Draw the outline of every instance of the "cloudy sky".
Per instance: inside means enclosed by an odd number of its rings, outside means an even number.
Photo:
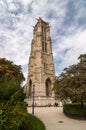
[[[78,58],[80,54],[86,53],[86,0],[0,0],[0,55],[1,59],[3,57],[14,62],[14,63],[22,66],[23,72],[26,78],[27,74],[27,66],[29,58],[30,51],[31,45],[31,41],[33,37],[33,27],[36,23],[38,21],[35,19],[40,17],[44,20],[48,22],[50,22],[51,30],[51,34],[53,50],[55,69],[56,75],[60,74],[64,68],[69,66],[70,65],[78,63],[77,58]]]

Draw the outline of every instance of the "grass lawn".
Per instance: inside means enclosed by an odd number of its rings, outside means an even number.
[[[28,114],[28,119],[27,117],[28,121],[28,124],[26,130],[45,130],[45,127],[42,121],[33,115],[32,114]]]

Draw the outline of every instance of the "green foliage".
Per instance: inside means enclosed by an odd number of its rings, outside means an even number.
[[[23,89],[21,88],[21,84],[23,80],[24,82],[24,77],[21,71],[21,66],[18,66],[14,64],[14,63],[3,58],[1,58],[0,61],[0,97],[1,101],[8,100],[13,97],[14,94],[15,96],[15,93],[19,93],[19,91],[22,95],[23,99],[24,99]],[[17,98],[16,96],[16,102],[19,98],[19,97]],[[18,97],[18,94],[17,95]]]
[[[3,58],[4,59],[0,59],[0,130],[24,130],[27,122],[27,112],[26,107],[24,103],[25,93],[24,95],[23,88],[21,86],[21,84],[24,79],[23,75],[21,71],[21,67],[14,64],[14,63]]]
[[[15,64],[11,61],[9,61],[4,58],[0,58],[0,78],[6,77],[9,81],[11,79],[12,80],[13,79],[17,81],[17,83],[18,81],[20,85],[21,84],[23,80],[24,81],[25,80],[23,75],[21,71],[21,66],[19,66]]]
[[[23,92],[23,88],[21,88],[15,92],[11,97],[10,99],[10,103],[15,105],[17,101],[18,102],[23,102],[25,98],[25,93]]]
[[[0,59],[0,130],[45,130],[43,125],[42,122],[35,117],[30,115],[28,115],[26,106],[24,102],[25,96],[25,94],[22,87],[21,86],[22,81],[24,81],[24,79],[23,75],[21,71],[21,67],[14,64],[14,63],[3,58],[4,59]]]
[[[20,89],[21,89],[21,88],[18,82],[16,82],[13,78],[12,80],[8,80],[8,79],[4,77],[1,83],[0,84],[0,91],[1,95],[0,93],[0,99],[4,101],[5,100],[9,100],[14,93]]]
[[[0,112],[1,110],[0,119],[0,130],[45,130],[45,127],[43,123],[36,117],[30,114],[27,114],[26,107],[23,103],[18,103],[14,106],[13,104],[11,107],[9,103],[4,103],[1,105],[0,103]]]
[[[69,117],[77,119],[85,119],[86,121],[86,105],[83,109],[80,103],[76,103],[78,104],[74,103],[72,104],[66,104],[63,106],[63,110],[64,114],[68,116]]]
[[[86,99],[86,54],[83,55],[80,55],[79,59],[80,61],[79,63],[75,65],[71,65],[69,68],[65,68],[64,70],[56,80],[54,84],[54,89],[56,96],[56,98],[67,98],[69,97],[72,101],[76,101],[79,102],[80,100],[83,107],[83,101],[85,101]]]
[[[23,103],[16,103],[18,104],[14,106],[12,105],[11,107],[9,103],[5,103],[1,104],[0,102],[0,109],[2,112],[0,115],[0,130],[20,130],[20,127],[24,128],[21,130],[25,130],[24,129],[26,125],[25,123],[27,123],[27,112],[25,107]]]
[[[83,115],[85,114],[86,116],[86,108],[85,106],[83,110],[81,104],[77,103],[72,103],[74,104],[65,104],[63,109],[64,109],[68,112],[72,114]]]

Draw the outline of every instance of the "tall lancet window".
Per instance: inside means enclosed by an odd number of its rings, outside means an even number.
[[[45,52],[47,52],[47,43],[45,41]]]
[[[45,52],[47,52],[47,48],[46,37],[46,28],[42,26],[42,50]]]

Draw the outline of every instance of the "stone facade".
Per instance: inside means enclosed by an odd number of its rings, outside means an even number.
[[[50,28],[49,23],[44,21],[40,18],[37,21],[36,25],[34,27],[33,33],[33,37],[31,45],[31,51],[29,59],[28,70],[28,75],[26,87],[26,93],[28,100],[29,105],[31,105],[32,101],[32,94],[33,84],[35,87],[35,102],[38,106],[42,106],[50,104],[53,104],[53,100],[54,94],[52,90],[53,86],[53,83],[55,79],[55,74],[53,58],[52,49],[52,43],[50,35]]]

